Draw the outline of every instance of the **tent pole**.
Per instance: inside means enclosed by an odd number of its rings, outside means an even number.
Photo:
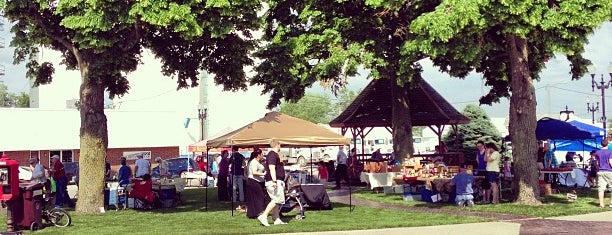
[[[234,198],[236,193],[234,190],[234,185],[235,187],[233,180],[233,175],[235,171],[235,164],[232,162],[234,161],[233,157],[235,152],[232,150],[234,149],[232,145],[231,147],[232,151],[232,155],[230,158],[230,164],[232,164],[232,171],[230,174],[230,181],[232,186],[230,189],[232,193],[230,198],[231,202],[231,215],[233,218],[234,214]]]
[[[313,181],[313,169],[312,158],[313,160],[312,146],[309,147],[310,153],[310,174],[309,183],[312,183]]]
[[[207,167],[206,171],[207,170],[205,182],[205,210],[209,209],[208,208],[208,176],[209,178],[208,172],[210,172],[210,168],[211,164],[209,157],[209,149],[211,149],[207,147],[206,150]],[[214,185],[214,181],[213,179],[213,183]]]

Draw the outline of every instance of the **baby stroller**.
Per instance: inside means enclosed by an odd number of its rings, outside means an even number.
[[[285,213],[289,212],[298,206],[299,206],[299,213],[294,217],[298,220],[305,219],[304,210],[304,203],[302,202],[303,198],[303,192],[301,191],[300,184],[296,179],[289,174],[286,174],[284,181],[285,183],[285,204],[281,205],[280,209],[280,213]]]

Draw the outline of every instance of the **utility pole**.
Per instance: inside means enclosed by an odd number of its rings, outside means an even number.
[[[604,76],[605,75],[601,74],[601,80],[599,84],[595,81],[596,71],[595,67],[594,66],[590,66],[589,70],[591,74],[592,80],[592,91],[594,91],[596,87],[597,89],[601,90],[602,106],[602,115],[601,119],[604,130],[607,130],[607,123],[605,100],[605,90],[609,88],[612,83],[612,62],[611,62],[609,67],[608,68],[609,75],[610,77],[610,81],[606,82],[604,80]]]
[[[595,123],[594,113],[598,111],[599,109],[599,103],[598,101],[595,106],[595,103],[591,103],[587,102],[587,111],[591,113],[592,115],[592,124],[596,124]]]

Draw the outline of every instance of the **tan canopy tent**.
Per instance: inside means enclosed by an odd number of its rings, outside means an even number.
[[[278,140],[282,146],[301,147],[326,146],[343,145],[349,145],[350,139],[333,132],[326,128],[307,121],[277,112],[269,112],[264,117],[241,128],[214,139],[207,141],[207,147],[215,148],[231,146],[244,147],[255,147],[253,146],[268,147],[272,139]]]

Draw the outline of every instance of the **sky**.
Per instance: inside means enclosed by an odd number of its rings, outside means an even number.
[[[595,114],[595,119],[601,118],[601,90],[592,91],[590,75],[586,75],[577,81],[572,81],[569,72],[569,62],[561,55],[549,60],[541,74],[541,81],[535,83],[537,99],[537,113],[541,116],[547,116],[558,117],[560,111],[565,110],[566,105],[577,117],[590,119],[591,115],[586,106],[587,102],[600,102],[600,109]],[[489,89],[484,85],[481,74],[471,74],[464,79],[454,78],[439,72],[429,61],[420,61],[424,69],[423,77],[444,97],[456,108],[460,111],[468,104],[478,104],[479,97],[487,93]],[[247,112],[257,114],[265,113],[266,95],[261,95],[261,87],[252,87],[246,92],[233,93],[229,92],[222,92],[220,87],[210,84],[212,91],[210,97],[219,108],[210,111],[221,113],[231,112],[233,106],[249,107]],[[586,47],[584,55],[594,63],[597,69],[597,82],[602,74],[606,82],[611,80],[608,74],[608,67],[612,65],[612,48],[608,43],[612,35],[612,23],[608,22],[598,29],[594,34],[589,37],[590,41]],[[8,47],[0,49],[0,65],[5,66],[6,74],[0,78],[0,82],[4,83],[11,92],[29,92],[29,82],[25,77],[25,69],[23,64],[17,65],[12,65],[12,56],[13,48]],[[166,88],[162,90],[155,90],[145,89],[143,93],[138,87],[148,87],[153,85],[142,84],[136,85],[124,99],[134,103],[144,100],[156,100],[150,104],[159,105],[161,100],[175,92],[180,93],[185,91],[175,91],[174,87],[175,81],[163,77]],[[500,103],[489,106],[482,106],[490,117],[506,117],[508,113],[508,100],[504,99]],[[146,72],[138,71],[134,73],[141,77],[159,76],[159,61],[145,61],[145,66],[150,69]],[[366,73],[350,79],[348,87],[353,90],[363,89],[369,81]],[[9,27],[5,24],[0,32],[7,46],[10,42]],[[331,94],[332,92],[315,85],[306,92]],[[170,101],[162,104],[166,108],[172,108]],[[607,89],[605,94],[612,94],[612,89]],[[130,79],[132,83],[137,83],[134,79]],[[607,100],[611,95],[605,95]],[[226,127],[217,127],[221,130]],[[607,106],[612,103],[610,99]],[[61,70],[56,66],[56,71]],[[78,92],[72,91],[72,95]],[[608,109],[607,114],[612,110]],[[132,94],[142,94],[137,96]],[[128,75],[132,77],[137,75]]]

